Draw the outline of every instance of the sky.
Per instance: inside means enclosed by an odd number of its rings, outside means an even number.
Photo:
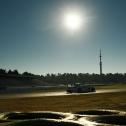
[[[0,67],[7,70],[12,69],[12,70],[17,69],[21,73],[27,71],[35,74],[58,73],[99,73],[99,54],[100,48],[102,52],[103,73],[126,73],[126,55],[125,57],[126,51],[126,0],[0,0]],[[75,31],[71,31],[65,27],[64,22],[65,15],[69,13],[77,13],[82,19],[82,24],[80,28]]]

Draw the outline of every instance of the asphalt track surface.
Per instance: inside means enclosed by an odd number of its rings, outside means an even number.
[[[19,92],[13,93],[14,92],[10,93],[12,92],[8,93],[4,92],[6,93],[0,93],[0,99],[5,99],[16,98],[20,98],[35,97],[40,97],[55,96],[59,96],[74,95],[81,95],[88,94],[103,93],[117,92],[121,92],[126,91],[126,89],[100,89],[95,92],[83,93],[71,93],[73,94],[69,93],[64,92],[66,91],[62,91],[48,92],[32,92],[34,93],[30,92],[26,93],[27,92],[22,93],[24,92],[18,93]]]

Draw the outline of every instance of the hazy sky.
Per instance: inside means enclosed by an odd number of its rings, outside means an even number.
[[[21,72],[28,71],[37,74],[65,72],[80,73],[99,73],[99,51],[101,47],[103,58],[103,73],[116,72],[122,73],[126,72],[126,0],[0,0],[0,68],[9,69],[17,69]],[[83,18],[81,19],[86,19],[86,23],[83,24],[80,29],[74,32],[71,31],[66,28],[63,23],[65,15],[70,12],[76,12]]]

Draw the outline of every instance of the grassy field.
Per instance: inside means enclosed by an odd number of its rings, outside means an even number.
[[[0,102],[0,110],[1,112],[10,111],[51,111],[68,112],[72,112],[83,111],[89,109],[113,109],[126,111],[126,91],[124,91],[122,92],[103,93],[102,93],[78,95],[74,95],[58,96],[37,97],[31,98],[24,98],[6,99],[1,99]],[[96,90],[101,89],[126,89],[126,84],[113,84],[115,85],[103,86],[96,86]],[[62,90],[66,90],[64,89],[58,89],[58,91]],[[50,91],[55,91],[51,89]]]
[[[83,111],[89,109],[111,109],[122,110],[126,111],[126,92],[112,92],[114,93],[109,93],[93,94],[77,95],[59,96],[38,97],[36,98],[28,98],[10,99],[1,99],[0,102],[0,110],[1,112],[8,111],[51,111],[68,112],[72,112]]]
[[[95,86],[96,89],[126,89],[126,84],[106,84],[108,85],[100,86]]]
[[[52,114],[54,113],[48,112],[40,113],[40,112],[36,114],[27,113],[27,112],[38,111],[47,111],[66,112],[70,112],[79,114],[84,113],[90,114],[93,115],[100,115],[96,117],[90,116],[92,117],[88,117],[90,121],[94,121],[100,123],[112,124],[125,125],[126,123],[126,116],[120,115],[112,115],[110,114],[114,111],[107,111],[107,109],[110,110],[119,110],[126,111],[126,90],[125,90],[121,92],[116,92],[100,93],[84,94],[78,95],[70,94],[72,95],[56,96],[37,97],[25,98],[20,98],[4,99],[0,99],[0,112],[10,112],[10,115],[9,115],[7,120],[0,120],[0,126],[28,126],[28,125],[33,126],[41,126],[41,125],[45,126],[49,126],[49,125],[53,126],[57,125],[62,126],[81,126],[78,124],[76,124],[72,122],[59,122],[36,119],[37,118],[41,115],[41,118],[60,118],[63,116]],[[52,87],[43,89],[39,88],[36,90],[37,89],[33,87],[33,89],[22,93],[38,93],[53,92],[66,91],[66,87]],[[94,88],[95,86],[97,92],[101,90],[106,91],[106,92],[113,89],[126,89],[126,84],[109,84],[105,85],[99,86],[94,85]],[[6,92],[0,93],[0,95],[5,95],[11,93],[15,94],[20,92],[8,92],[10,91]],[[12,112],[17,111],[24,112],[25,114],[19,113],[22,114],[18,116]],[[9,125],[8,125],[9,123],[10,119],[13,123]],[[28,119],[27,121],[23,121],[23,118]],[[106,111],[99,110],[99,109],[105,109]],[[79,118],[74,117],[73,120]],[[18,121],[18,119],[22,119],[22,121]],[[34,119],[35,117],[35,120],[28,120],[30,119]],[[108,114],[105,117],[104,114]],[[115,125],[111,125],[109,126],[113,126]],[[12,120],[14,119],[14,122]],[[102,126],[105,124],[101,125]]]

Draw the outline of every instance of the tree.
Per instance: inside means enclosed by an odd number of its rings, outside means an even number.
[[[18,75],[19,74],[17,70],[14,70],[13,73],[14,75]]]
[[[19,75],[18,70],[14,69],[16,70],[11,71],[13,70],[9,70],[8,73],[8,74],[13,75]]]
[[[25,72],[21,75],[26,76],[34,76],[34,74],[27,72]]]
[[[6,74],[6,70],[2,69],[0,69],[0,74]]]

